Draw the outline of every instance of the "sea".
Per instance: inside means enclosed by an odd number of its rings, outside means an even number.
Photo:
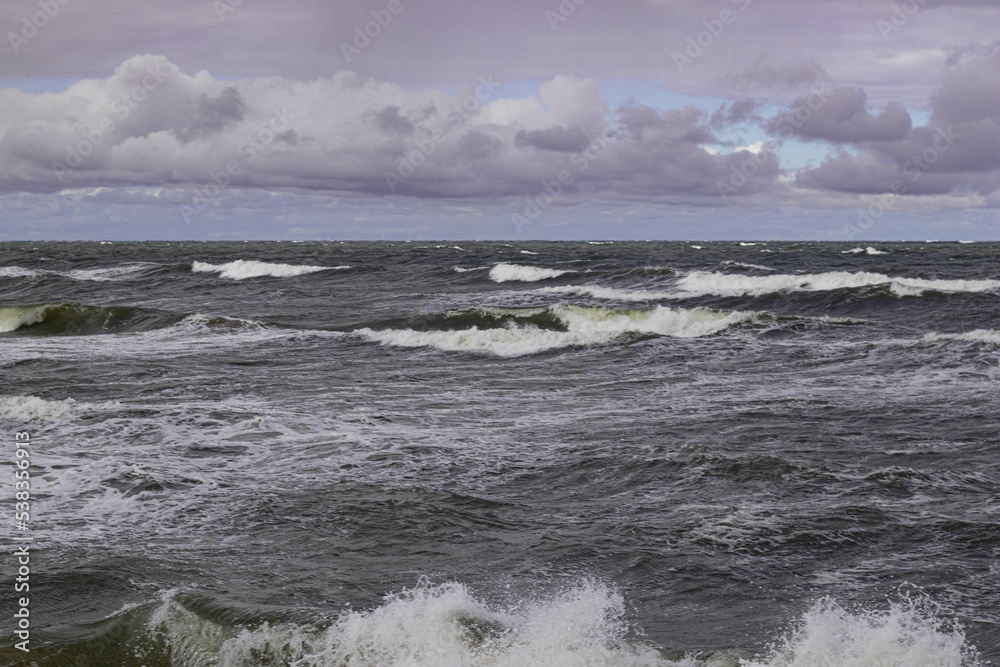
[[[389,666],[954,667],[1000,664],[1000,243],[644,242],[8,242],[0,244],[0,536],[0,665],[88,667]]]

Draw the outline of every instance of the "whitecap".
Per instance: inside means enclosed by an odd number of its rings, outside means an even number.
[[[694,272],[681,278],[676,284],[679,289],[691,296],[711,295],[724,296],[759,296],[772,293],[810,291],[824,291],[882,285],[888,285],[893,293],[899,296],[919,296],[930,290],[945,292],[984,292],[1000,289],[1000,280],[942,280],[896,277],[875,273],[828,272],[816,274],[753,276],[724,274],[708,272]]]
[[[569,271],[544,268],[527,265],[520,265],[505,263],[498,263],[490,270],[490,279],[497,283],[510,282],[533,282],[558,277],[571,272]]]
[[[294,265],[264,262],[256,260],[236,260],[225,264],[215,265],[194,260],[191,271],[196,272],[214,272],[219,273],[220,277],[235,280],[240,280],[259,277],[291,277],[329,270],[349,269],[351,266],[320,266]]]

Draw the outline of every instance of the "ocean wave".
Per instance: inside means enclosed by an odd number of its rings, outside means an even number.
[[[495,319],[495,325],[474,319],[477,323],[462,329],[430,330],[398,329],[374,330],[367,327],[352,332],[370,341],[397,347],[427,347],[444,351],[485,353],[500,357],[518,357],[566,347],[582,347],[606,344],[622,336],[631,334],[685,338],[703,337],[721,332],[731,326],[769,316],[765,313],[697,309],[687,310],[662,307],[630,310],[569,305],[557,305],[543,308],[512,309],[480,308],[453,313],[451,317],[467,323],[470,318]]]
[[[511,282],[534,282],[558,277],[572,272],[570,271],[544,268],[527,265],[518,265],[501,262],[493,266],[489,275],[491,280],[496,283]]]
[[[627,302],[648,302],[672,298],[676,296],[671,293],[642,290],[628,290],[606,287],[598,285],[569,285],[539,288],[537,292],[546,293],[573,295],[590,297],[596,299],[611,300]]]
[[[714,273],[710,272],[694,272],[681,278],[677,283],[677,287],[688,296],[714,295],[719,296],[760,296],[768,294],[785,292],[824,291],[886,285],[896,296],[919,296],[929,291],[946,292],[985,292],[1000,289],[1000,280],[944,280],[894,277],[877,273],[826,272],[817,274],[752,276]]]
[[[937,616],[936,611],[926,600],[907,600],[891,605],[887,611],[849,611],[827,598],[813,606],[804,616],[798,628],[787,636],[766,660],[741,662],[739,667],[810,667],[824,665],[843,667],[972,667],[980,664],[975,648],[969,645],[962,630]]]
[[[0,333],[16,332],[31,335],[85,335],[129,331],[141,331],[165,327],[180,321],[185,316],[136,307],[104,307],[65,302],[15,306],[0,306]]]
[[[726,267],[737,267],[768,271],[774,271],[773,268],[761,265],[730,260],[727,260],[722,262],[721,266]]]
[[[877,250],[876,248],[869,246],[865,248],[854,248],[849,250],[841,251],[843,255],[844,254],[859,254],[864,253],[870,255],[884,255],[889,253]]]
[[[141,262],[116,266],[85,269],[75,269],[67,271],[42,270],[30,269],[16,266],[0,267],[0,278],[11,278],[56,276],[75,280],[104,282],[130,279],[160,265],[153,263]]]
[[[223,264],[216,265],[198,261],[194,261],[191,268],[193,272],[219,273],[220,277],[235,280],[241,280],[259,277],[294,277],[329,270],[340,270],[352,268],[348,266],[319,266],[297,265],[264,262],[256,260],[237,260]]]
[[[983,343],[1000,346],[1000,331],[989,329],[979,329],[968,332],[955,334],[930,333],[925,335],[921,340],[925,342],[954,341],[961,341]]]
[[[92,633],[124,633],[144,664],[173,664],[191,667],[290,665],[301,667],[520,667],[524,665],[599,667],[974,667],[981,662],[961,629],[942,617],[927,600],[903,600],[884,611],[848,610],[829,599],[814,604],[764,656],[751,656],[739,647],[712,652],[689,653],[642,639],[628,621],[628,606],[622,594],[605,583],[584,579],[546,596],[523,597],[501,605],[476,596],[462,583],[433,584],[424,579],[415,587],[385,597],[380,605],[367,611],[346,611],[328,620],[295,618],[225,603],[206,596],[175,589],[144,605],[127,605],[87,629]],[[91,658],[115,663],[119,641],[92,641],[80,647]],[[56,648],[67,662],[74,656],[74,646]],[[44,659],[48,648],[38,649]],[[704,644],[716,643],[707,635]]]
[[[111,410],[115,410],[121,407],[118,402],[109,402],[97,404],[81,403],[71,398],[63,400],[48,400],[32,396],[0,396],[0,415],[13,421],[22,423],[39,420],[44,421],[54,421],[81,412]]]

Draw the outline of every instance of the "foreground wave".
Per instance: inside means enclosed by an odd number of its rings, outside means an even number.
[[[757,657],[737,648],[691,655],[639,639],[627,619],[625,599],[619,592],[599,582],[584,580],[558,593],[499,605],[484,601],[459,582],[432,586],[429,582],[385,598],[382,605],[370,611],[350,611],[331,618],[312,611],[312,619],[302,619],[302,612],[261,612],[183,591],[171,590],[152,603],[128,607],[85,629],[90,636],[70,647],[36,650],[41,659],[52,657],[64,664],[109,664],[154,667],[252,667],[272,665],[307,667],[518,667],[533,665],[580,667],[971,667],[979,664],[976,652],[958,626],[939,617],[928,601],[906,599],[882,611],[848,610],[827,599],[812,606],[786,635]]]

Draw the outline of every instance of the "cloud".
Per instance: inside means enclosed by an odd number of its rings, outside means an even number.
[[[566,169],[574,173],[573,196],[602,193],[612,196],[718,198],[717,184],[745,159],[738,155],[712,155],[701,146],[716,141],[708,114],[694,107],[662,111],[632,102],[610,111],[595,80],[558,76],[540,86],[539,98],[504,99],[496,82],[479,83],[453,95],[435,88],[412,91],[347,72],[306,82],[275,77],[222,82],[203,71],[189,76],[162,56],[144,55],[127,59],[109,78],[85,80],[55,95],[28,95],[12,90],[0,91],[0,191],[56,191],[66,188],[149,186],[204,188],[224,180],[227,187],[370,195],[400,194],[426,198],[530,196]],[[777,158],[771,154],[757,166],[739,196],[766,190],[778,176]],[[751,118],[758,105],[748,100],[726,108],[722,115],[729,123]]]
[[[857,88],[841,88],[831,91],[817,108],[810,109],[810,97],[797,98],[792,104],[793,110],[771,119],[767,125],[769,131],[778,135],[786,128],[792,135],[805,140],[823,140],[835,143],[856,143],[876,141],[891,141],[906,138],[911,128],[910,114],[897,103],[891,102],[877,116],[867,109],[867,96],[864,90]]]
[[[903,136],[892,138],[892,132],[880,133],[872,129],[871,134],[843,132],[844,140],[853,142],[863,151],[858,155],[842,152],[830,157],[818,167],[801,172],[797,182],[808,187],[854,193],[890,192],[901,184],[907,194],[941,194],[975,192],[985,197],[987,202],[995,202],[1000,185],[1000,99],[996,92],[1000,87],[1000,54],[968,61],[949,74],[931,101],[932,112],[928,125],[914,128]],[[835,124],[823,139],[837,130]],[[829,129],[829,125],[821,123],[817,127]]]
[[[806,59],[782,63],[766,62],[762,58],[752,65],[732,70],[725,75],[724,80],[728,85],[737,90],[792,90],[810,87],[832,80],[829,73],[823,68],[816,57],[812,56]]]

